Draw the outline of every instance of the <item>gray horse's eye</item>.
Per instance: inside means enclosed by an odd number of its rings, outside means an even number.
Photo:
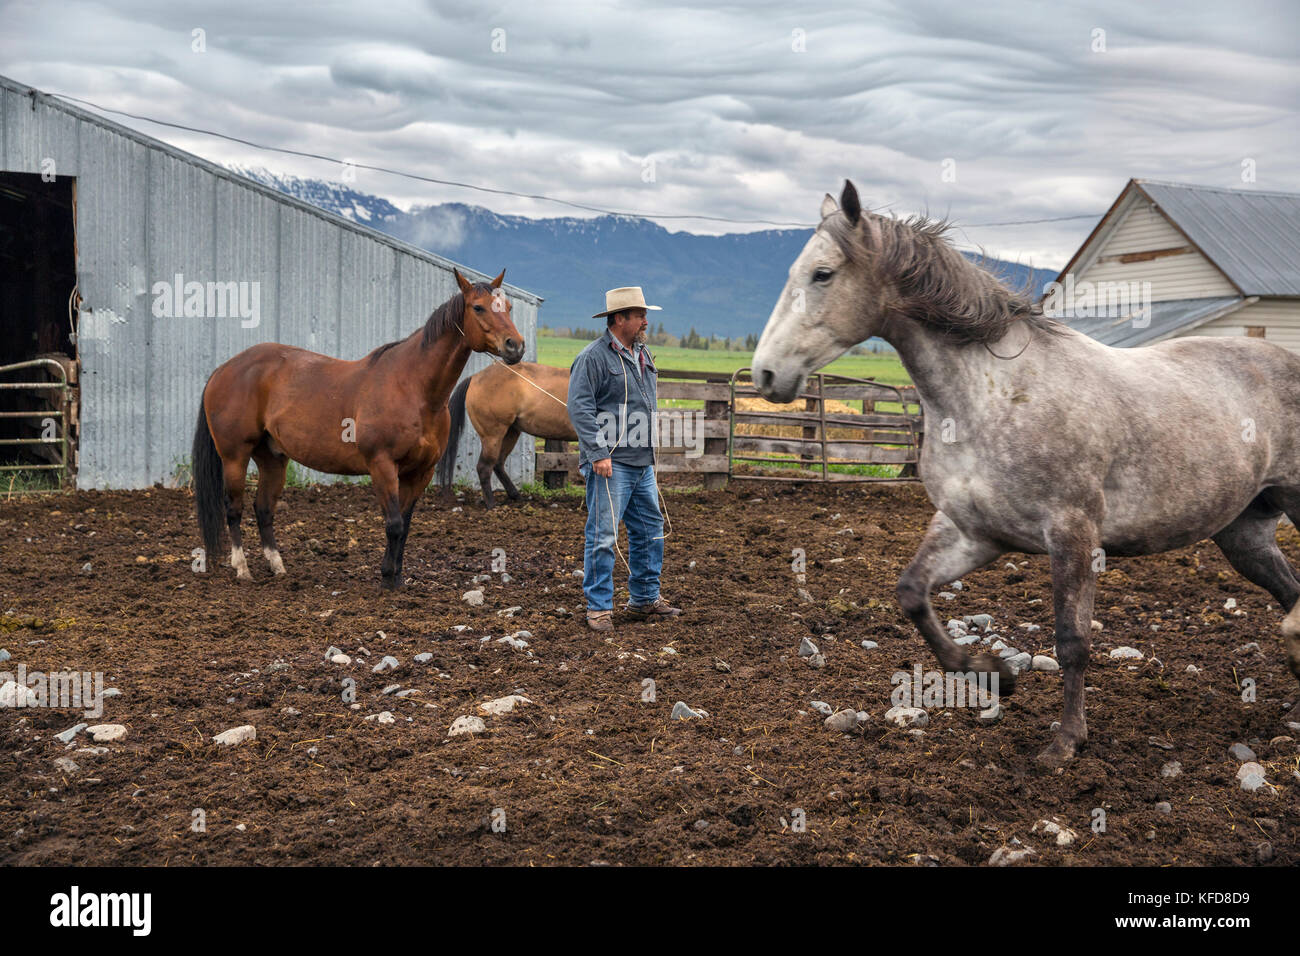
[[[814,282],[822,283],[827,282],[832,278],[833,274],[832,270],[823,267],[815,270],[812,277]]]

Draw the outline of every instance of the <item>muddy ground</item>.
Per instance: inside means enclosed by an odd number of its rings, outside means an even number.
[[[256,548],[248,549],[256,583],[238,587],[228,566],[202,576],[190,570],[196,535],[187,492],[79,493],[0,503],[0,645],[13,655],[2,669],[103,671],[106,685],[120,689],[97,721],[125,724],[125,739],[95,746],[83,733],[67,748],[53,735],[85,720],[73,710],[0,710],[0,859],[9,864],[982,864],[1016,838],[1043,864],[1297,864],[1300,782],[1294,729],[1297,684],[1283,662],[1276,606],[1232,572],[1212,543],[1153,558],[1111,561],[1101,580],[1089,683],[1090,744],[1070,767],[1052,774],[1033,762],[1062,706],[1059,673],[1025,673],[1000,722],[982,725],[973,709],[933,709],[921,736],[885,724],[892,674],[934,662],[895,604],[894,585],[933,511],[919,486],[801,489],[735,481],[726,492],[673,492],[663,591],[687,611],[679,621],[635,624],[619,616],[614,638],[594,637],[581,624],[581,498],[535,499],[487,513],[468,495],[460,512],[428,496],[416,512],[400,594],[378,590],[383,524],[365,488],[290,489],[277,521],[289,575],[274,580]],[[1047,561],[1013,554],[966,578],[954,601],[937,600],[942,618],[988,612],[1007,641],[1028,652],[1052,653]],[[487,700],[516,693],[532,699],[509,715],[485,717],[486,733],[448,738],[449,726]],[[1228,747],[1240,741],[1253,746],[1275,790],[1242,791]],[[870,713],[863,733],[831,733],[809,705],[815,700]],[[461,600],[476,575],[490,573],[495,548],[504,548],[509,584],[493,573],[482,608]],[[251,723],[257,740],[230,747],[212,743],[214,734]],[[808,604],[797,596],[791,549],[806,550]],[[1033,828],[1051,819],[1079,834],[1069,847]],[[803,636],[819,644],[827,664],[818,670],[796,655]],[[669,720],[678,699],[709,713],[703,720]],[[1123,644],[1142,650],[1143,660],[1111,660],[1107,651]],[[1289,527],[1281,536],[1293,563],[1300,559],[1300,537]],[[325,659],[331,644],[355,659],[346,666]],[[401,662],[394,673],[371,672],[385,654]],[[496,639],[527,629],[524,650]],[[355,680],[357,708],[344,701],[345,677]]]

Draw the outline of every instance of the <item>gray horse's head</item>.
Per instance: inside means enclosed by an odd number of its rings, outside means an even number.
[[[843,354],[851,347],[875,334],[888,311],[891,289],[867,262],[853,263],[855,249],[861,245],[861,232],[873,230],[871,214],[863,215],[856,188],[846,180],[839,204],[827,193],[821,207],[822,222],[790,268],[787,283],[765,327],[752,361],[753,379],[760,392],[772,402],[789,402],[800,392],[808,375]]]

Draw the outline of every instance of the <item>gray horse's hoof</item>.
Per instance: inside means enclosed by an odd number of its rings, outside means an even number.
[[[1050,769],[1054,769],[1062,767],[1068,763],[1074,758],[1077,749],[1075,743],[1062,735],[1058,735],[1052,743],[1038,755],[1036,759],[1039,764]]]
[[[987,654],[982,654],[970,658],[968,665],[969,669],[977,673],[998,673],[998,679],[997,696],[1002,697],[1010,696],[1014,693],[1016,685],[1016,675],[1006,662]]]

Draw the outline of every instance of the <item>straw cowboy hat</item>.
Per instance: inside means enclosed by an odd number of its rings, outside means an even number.
[[[661,307],[654,305],[647,305],[641,287],[634,286],[611,289],[606,292],[606,310],[595,314],[593,318],[606,317],[613,313],[629,309],[640,308],[655,311],[660,311]]]

